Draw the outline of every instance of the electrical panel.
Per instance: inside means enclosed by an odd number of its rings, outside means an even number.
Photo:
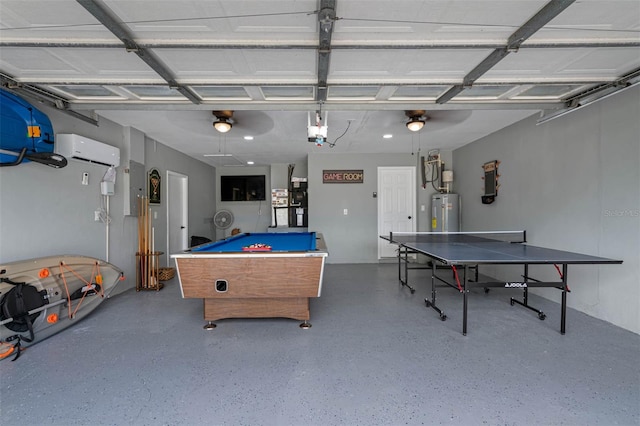
[[[125,184],[124,186],[125,190],[124,215],[133,216],[138,216],[138,199],[145,195],[146,180],[145,167],[143,164],[130,160],[129,163],[129,167],[125,169],[124,178]]]

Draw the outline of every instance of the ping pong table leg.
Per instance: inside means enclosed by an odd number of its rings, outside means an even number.
[[[563,285],[562,290],[561,313],[561,334],[565,335],[566,325],[566,314],[567,292],[567,275],[568,265],[563,263],[562,274],[562,283]]]
[[[431,283],[432,291],[431,300],[425,297],[425,303],[426,307],[430,307],[434,309],[439,314],[441,321],[445,321],[447,318],[443,311],[436,306],[436,272],[437,268],[435,262],[431,262]]]
[[[400,245],[399,244],[397,253],[398,261],[398,278],[400,283],[402,283],[402,275],[401,271],[402,269],[401,265],[402,261],[401,255],[402,257],[402,246]]]
[[[467,335],[467,315],[468,299],[467,280],[468,266],[466,264],[463,271],[463,287],[462,285],[463,293],[463,335]]]
[[[530,277],[529,276],[529,264],[524,263],[524,273],[523,277],[525,281],[525,285],[522,290],[523,290],[523,297],[522,301],[518,300],[513,297],[510,298],[510,304],[512,305],[517,304],[537,313],[539,319],[543,321],[546,317],[546,314],[541,310],[529,305],[528,296],[528,283],[531,281],[537,281]]]
[[[413,294],[416,290],[408,284],[408,278],[409,262],[408,258],[409,250],[408,248],[401,245],[399,245],[398,250],[398,275],[400,284],[409,288],[410,292]],[[401,265],[404,261],[404,279],[402,273],[402,267]],[[404,254],[404,260],[403,257],[403,252]]]

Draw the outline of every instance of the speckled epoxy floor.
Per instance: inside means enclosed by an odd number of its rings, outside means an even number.
[[[461,335],[461,295],[450,289],[440,289],[438,301],[450,319],[442,323],[434,311],[424,307],[427,271],[411,271],[412,284],[423,278],[414,295],[397,284],[397,266],[393,264],[346,265],[328,264],[321,298],[311,300],[312,329],[300,330],[298,321],[282,319],[234,319],[218,321],[215,331],[203,331],[202,301],[182,298],[175,278],[161,292],[123,292],[106,301],[89,317],[61,333],[28,349],[17,362],[0,361],[0,424],[57,425],[397,425],[432,424],[461,425],[638,425],[640,421],[640,336],[569,309],[566,336],[559,333],[559,305],[531,295],[531,300],[548,314],[545,322],[523,308],[509,305],[510,290],[493,290],[488,296],[480,292],[470,295],[468,336]]]

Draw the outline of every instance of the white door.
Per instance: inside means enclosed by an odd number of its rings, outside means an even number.
[[[188,177],[184,175],[167,170],[167,240],[167,265],[174,266],[173,261],[170,256],[173,253],[178,253],[188,248]]]
[[[416,191],[415,174],[415,167],[378,167],[378,235],[386,235],[392,232],[415,232]],[[378,259],[395,257],[397,246],[379,238],[378,247]]]

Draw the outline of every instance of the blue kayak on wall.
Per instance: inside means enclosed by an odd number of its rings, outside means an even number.
[[[63,167],[68,163],[64,157],[54,153],[54,132],[52,124],[47,115],[22,98],[6,90],[0,89],[0,166],[11,166],[20,164],[24,162],[34,161],[57,168]]]

